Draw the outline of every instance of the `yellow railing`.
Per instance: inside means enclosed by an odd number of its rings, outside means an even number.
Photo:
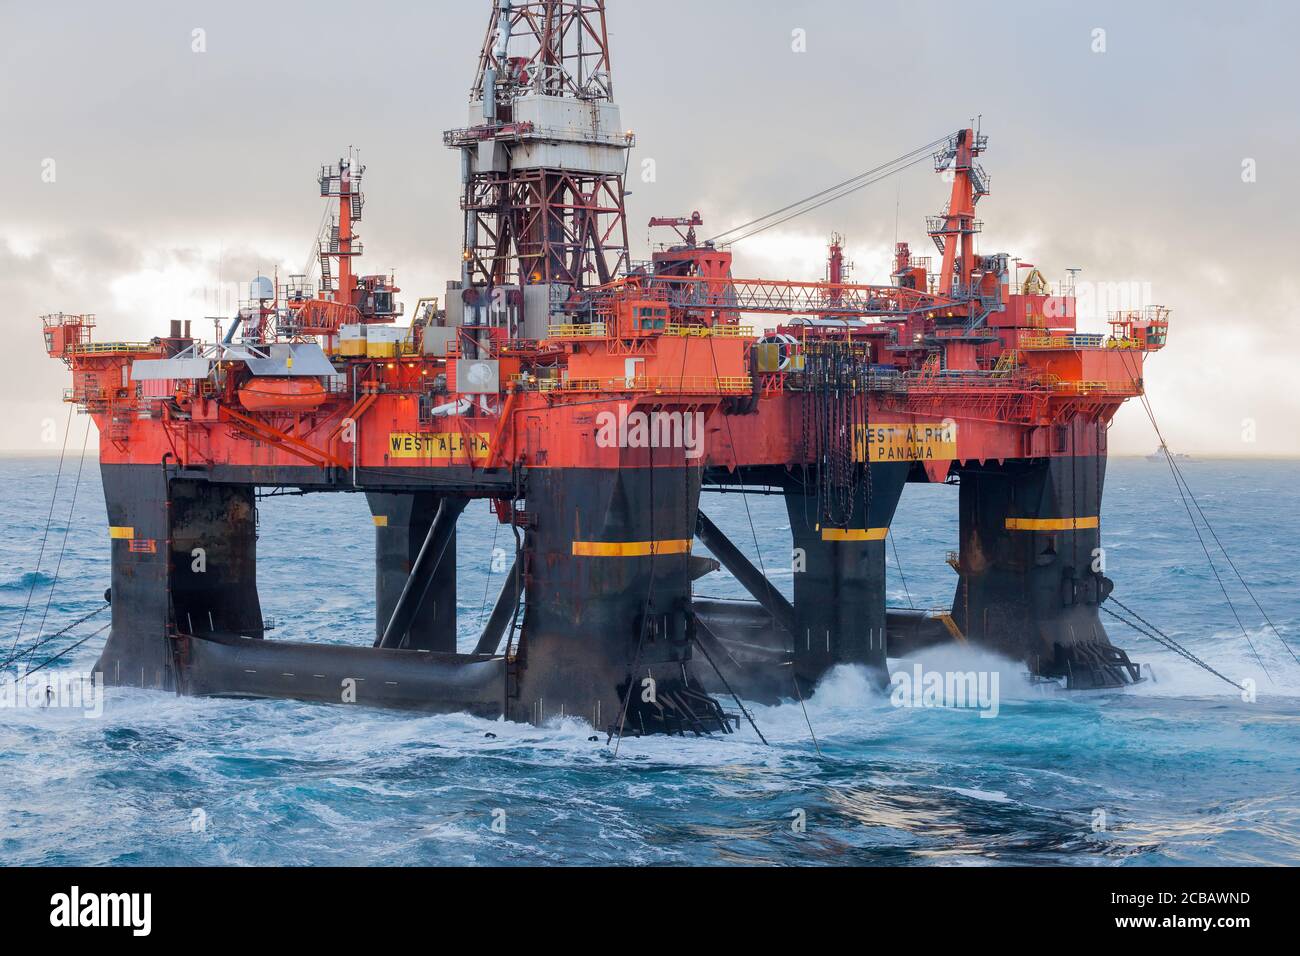
[[[602,322],[595,323],[571,323],[552,325],[548,327],[548,337],[561,339],[578,338],[604,338],[607,334],[607,324]]]
[[[748,392],[752,390],[752,376],[739,376],[721,377],[716,380],[721,391],[726,392]]]
[[[1070,348],[1064,336],[1054,336],[1036,333],[1021,333],[1018,346],[1023,349],[1059,349]]]
[[[665,335],[677,337],[702,337],[755,338],[754,326],[721,324],[712,326],[669,323],[662,330],[648,330],[633,333],[639,337],[657,331]],[[592,338],[606,338],[609,333],[609,325],[603,321],[592,323],[567,323],[548,326],[548,337],[559,339]]]
[[[521,374],[511,375],[509,380],[511,384],[523,390],[535,390],[541,392],[548,392],[560,386],[560,379],[549,376],[539,376],[522,373]]]
[[[746,338],[755,338],[754,326],[719,324],[710,326],[706,325],[687,325],[675,323],[669,323],[665,330],[665,334],[675,336]]]
[[[1106,344],[1102,334],[1083,333],[1049,334],[1042,332],[1021,332],[1019,340],[1019,348],[1029,350],[1033,349],[1086,350],[1103,348]]]
[[[1058,380],[1050,383],[1057,390],[1085,394],[1099,393],[1133,395],[1139,394],[1140,391],[1133,382],[1113,382],[1094,380]]]
[[[147,352],[156,351],[157,347],[149,343],[131,342],[105,342],[103,343],[86,343],[73,346],[70,351],[75,354],[101,354]]]
[[[610,391],[614,392],[649,391],[660,393],[725,394],[749,393],[752,389],[752,378],[748,376],[670,376],[666,377],[648,376],[639,376],[631,379],[620,377],[601,379],[568,379],[552,387],[570,391]]]

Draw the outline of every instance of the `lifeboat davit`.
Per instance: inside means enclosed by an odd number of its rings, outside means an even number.
[[[319,379],[308,377],[266,377],[253,379],[239,390],[240,401],[246,409],[256,412],[281,411],[303,412],[312,410],[320,406],[326,398],[326,392]]]

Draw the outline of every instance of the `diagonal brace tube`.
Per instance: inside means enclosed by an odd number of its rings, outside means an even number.
[[[443,555],[454,539],[453,533],[457,520],[468,500],[443,497],[440,502],[438,509],[382,636],[376,646],[386,648],[400,648],[406,640],[411,627],[442,561]]]
[[[490,616],[482,632],[474,653],[480,655],[492,655],[496,652],[503,634],[510,623],[518,604],[521,587],[516,575],[518,558],[516,558],[505,579]]]
[[[795,610],[793,606],[702,511],[698,512],[697,536],[728,570],[774,619],[790,633],[794,633]]]

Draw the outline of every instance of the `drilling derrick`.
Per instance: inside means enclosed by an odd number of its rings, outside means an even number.
[[[467,307],[464,325],[485,325],[491,290],[507,288],[509,330],[524,338],[543,338],[550,317],[575,291],[606,284],[627,270],[628,242],[624,203],[624,174],[634,137],[621,128],[619,107],[614,103],[604,2],[498,1],[493,9],[470,99],[469,127],[446,132],[445,144],[461,151],[464,220],[463,261],[460,289],[449,289],[448,307],[452,315]]]

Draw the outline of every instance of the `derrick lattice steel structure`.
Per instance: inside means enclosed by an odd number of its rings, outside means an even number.
[[[257,279],[221,341],[200,343],[182,320],[150,343],[94,343],[92,315],[46,316],[46,348],[73,371],[66,398],[96,418],[112,551],[112,630],[99,664],[109,682],[196,694],[289,697],[468,712],[539,722],[564,713],[617,733],[726,731],[734,722],[714,698],[723,682],[756,699],[807,695],[833,665],[860,664],[883,676],[887,659],[936,641],[967,641],[1020,659],[1032,673],[1077,687],[1115,686],[1137,678],[1136,669],[1108,639],[1097,612],[1111,590],[1098,559],[1107,426],[1123,400],[1142,393],[1145,355],[1165,345],[1169,314],[1160,306],[1112,316],[1110,335],[1079,333],[1072,285],[1054,289],[1036,269],[1022,282],[1006,254],[976,255],[974,209],[990,181],[975,161],[988,142],[975,128],[952,133],[934,159],[952,183],[946,211],[927,225],[943,256],[938,271],[900,242],[889,285],[851,284],[839,236],[831,242],[826,282],[735,278],[730,249],[696,240],[701,215],[653,219],[677,235],[642,265],[628,262],[622,178],[631,144],[615,107],[603,2],[495,2],[471,97],[469,125],[446,134],[462,157],[464,271],[441,299],[421,298],[407,327],[392,276],[359,274],[360,167],[350,155],[320,171],[320,194],[337,208],[320,239],[321,281]],[[256,584],[256,489],[365,493],[374,519],[376,611],[373,647],[268,640]],[[952,606],[929,613],[887,608],[885,552],[896,505],[908,482],[958,483],[959,541],[947,561],[958,574]],[[457,519],[475,501],[487,501],[516,547],[492,613],[472,648],[457,648]],[[795,558],[792,595],[787,596],[699,509],[702,489],[783,494]],[[752,595],[752,602],[698,599],[694,583],[723,564]],[[693,553],[698,538],[717,560]]]
[[[628,243],[622,184],[633,136],[622,130],[613,94],[604,4],[524,0],[494,5],[471,96],[469,126],[446,132],[445,143],[461,151],[465,224],[463,286],[543,285],[576,288],[608,282],[628,266]]]

